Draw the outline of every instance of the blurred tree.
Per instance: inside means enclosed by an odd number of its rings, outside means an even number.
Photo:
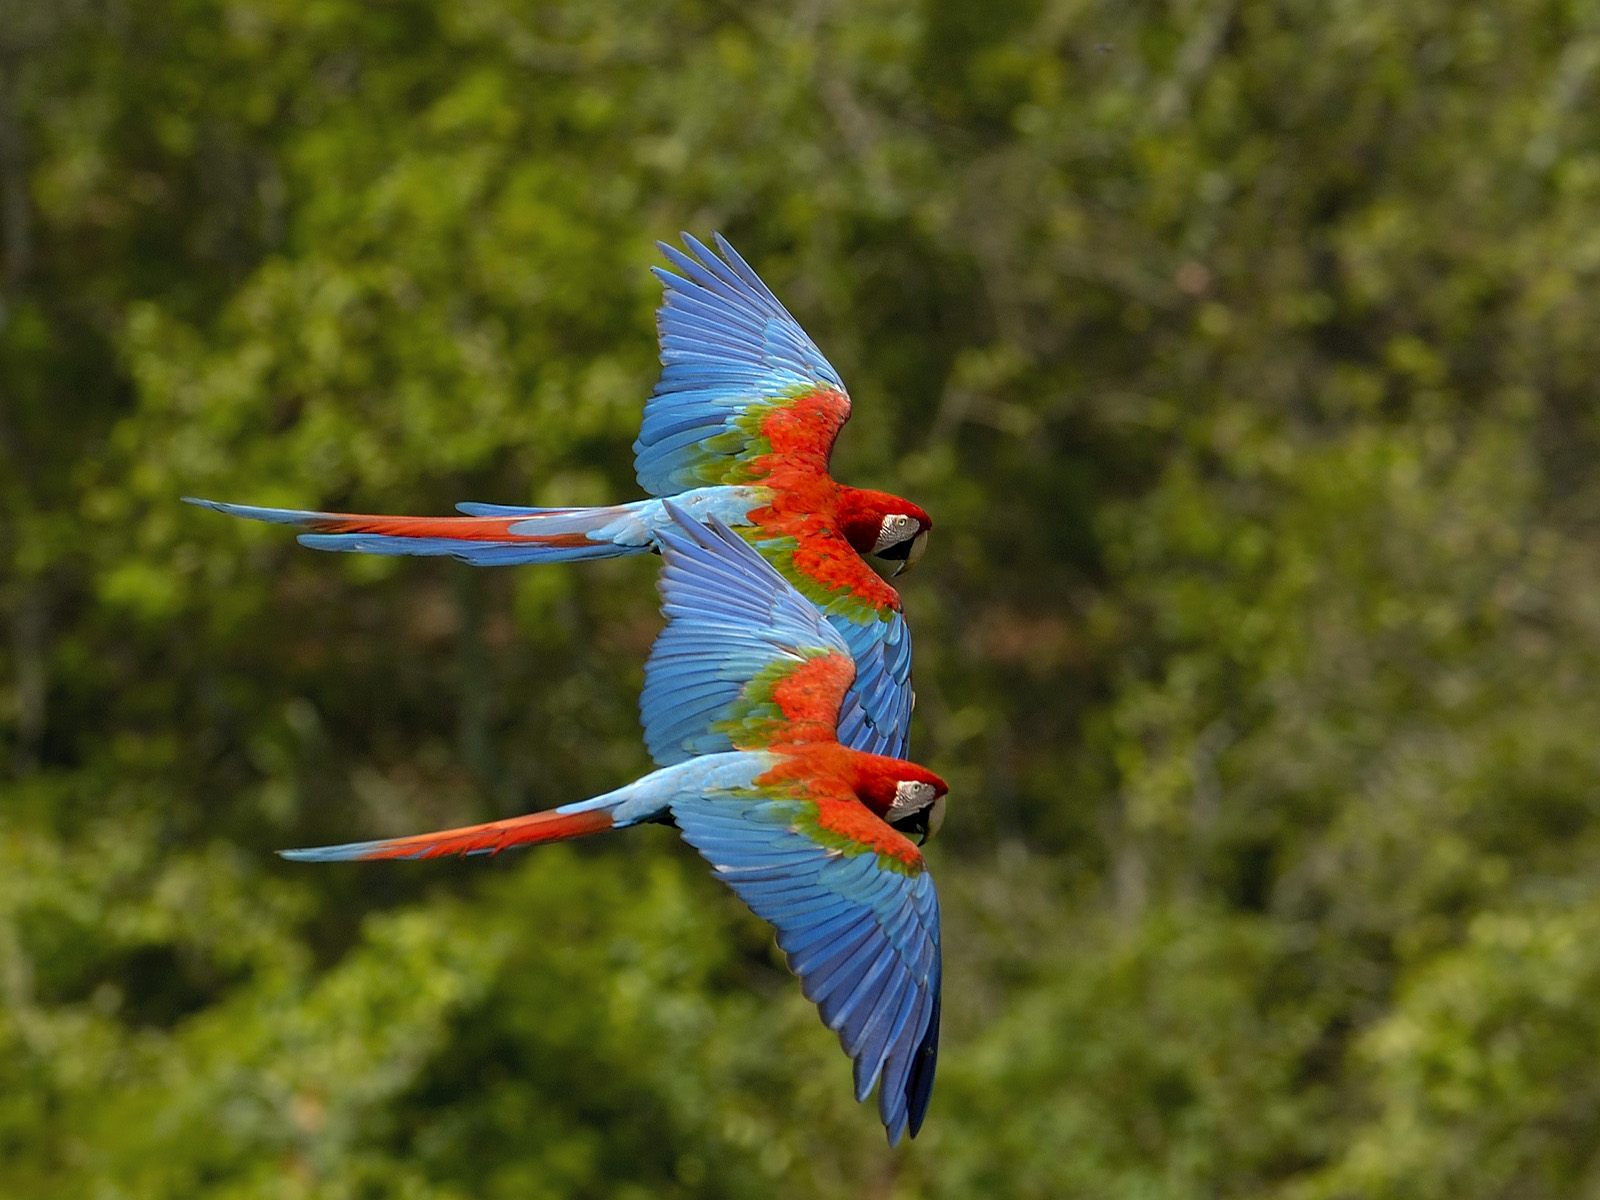
[[[950,0],[749,6],[322,0],[0,3],[0,1194],[31,1196],[477,1196],[1564,1197],[1596,1189],[1591,982],[1600,766],[1600,485],[1593,381],[1600,372],[1600,15],[1587,3],[1098,4],[1044,0],[987,10]],[[269,849],[492,817],[590,794],[642,768],[633,705],[656,620],[649,562],[475,574],[453,563],[333,558],[175,504],[183,493],[304,506],[445,511],[457,499],[593,502],[631,488],[629,445],[654,372],[652,240],[684,227],[730,235],[824,346],[857,399],[839,473],[924,499],[940,524],[928,565],[905,586],[918,652],[917,753],[957,784],[950,837],[933,851],[950,933],[945,1073],[924,1138],[893,1154],[847,1094],[847,1070],[755,923],[664,834],[488,862],[319,871],[283,867]]]

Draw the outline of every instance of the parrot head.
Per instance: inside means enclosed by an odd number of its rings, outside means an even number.
[[[942,778],[925,768],[906,761],[874,755],[860,755],[862,768],[856,787],[860,797],[892,827],[922,844],[936,835],[944,819],[948,786]]]
[[[841,526],[847,538],[858,553],[874,556],[898,564],[890,574],[898,575],[914,566],[925,553],[927,535],[933,523],[927,512],[918,505],[888,493],[846,487],[841,489],[840,508]]]

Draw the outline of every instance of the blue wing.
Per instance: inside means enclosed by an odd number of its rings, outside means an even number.
[[[914,846],[860,806],[854,795],[821,801],[724,794],[675,800],[671,808],[683,835],[755,913],[776,927],[777,938],[802,986],[853,1061],[857,1100],[864,1100],[879,1083],[879,1112],[892,1145],[908,1130],[914,1137],[923,1123],[934,1082],[939,1028],[941,973],[939,915],[936,891]],[[831,804],[854,821],[875,821],[882,829],[872,835],[878,849],[831,832],[816,819]]]
[[[900,612],[891,612],[886,619],[874,618],[864,624],[841,615],[828,618],[850,648],[856,667],[856,678],[847,693],[839,717],[838,740],[853,749],[904,759],[908,757],[909,733],[914,701],[911,679],[911,642],[908,625]]]
[[[668,501],[675,527],[660,530],[663,564],[659,585],[667,622],[648,659],[640,705],[646,743],[654,759],[664,767],[697,755],[762,747],[774,741],[836,736],[839,705],[855,671],[848,646],[825,618],[740,537],[718,519],[705,526]],[[814,694],[803,694],[807,683],[815,684]],[[788,691],[773,695],[787,681]]]
[[[849,415],[849,400],[840,377],[797,322],[724,238],[713,236],[721,257],[690,235],[682,235],[691,254],[661,243],[661,250],[682,275],[654,268],[666,289],[657,324],[664,372],[645,407],[640,434],[634,445],[639,483],[651,494],[665,496],[702,484],[747,482],[761,477],[754,461],[765,451],[759,424],[766,412],[790,405],[803,396],[824,393],[830,428],[822,431],[824,453]]]

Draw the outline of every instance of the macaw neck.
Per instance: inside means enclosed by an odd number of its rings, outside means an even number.
[[[812,602],[829,614],[842,613],[866,625],[900,609],[899,593],[863,561],[861,553],[846,535],[840,521],[839,496],[847,490],[827,476],[777,470],[762,484],[768,501],[748,514],[757,537],[769,543],[776,539],[794,539],[787,546],[768,553],[769,560]],[[877,532],[867,544],[869,551]]]
[[[864,805],[881,818],[885,816],[893,802],[897,776],[893,771],[897,760],[859,751],[849,751],[852,757],[852,787]]]
[[[848,749],[844,752],[850,756],[851,786],[863,804],[881,818],[885,817],[895,802],[897,786],[901,781],[931,776],[920,766],[892,757]]]
[[[772,747],[780,759],[779,773],[805,777],[827,782],[830,787],[853,792],[863,805],[882,818],[893,802],[896,778],[896,760],[848,748],[830,739],[793,743]]]
[[[765,778],[810,781],[805,786],[820,786],[824,792],[835,796],[844,791],[852,792],[862,805],[881,819],[886,819],[896,803],[898,786],[908,781],[925,782],[935,789],[930,800],[946,794],[949,786],[930,770],[908,761],[851,749],[830,739],[787,743],[770,747],[774,765]]]

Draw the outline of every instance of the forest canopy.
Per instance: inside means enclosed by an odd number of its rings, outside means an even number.
[[[22,1197],[999,1197],[1562,1200],[1600,1187],[1600,473],[1600,12],[1585,2],[1016,3],[526,4],[510,0],[64,0],[5,5],[0,31],[0,1194]],[[835,474],[918,499],[937,521],[926,560],[901,582],[917,652],[913,755],[952,781],[946,832],[927,850],[944,905],[946,996],[941,1076],[923,1136],[893,1152],[763,927],[664,829],[477,861],[311,867],[278,861],[274,849],[485,821],[596,794],[646,770],[635,702],[658,625],[654,559],[479,572],[458,563],[313,554],[283,532],[182,506],[181,495],[344,511],[447,513],[458,500],[580,505],[637,496],[629,447],[655,374],[656,239],[724,232],[812,333],[855,398]]]

